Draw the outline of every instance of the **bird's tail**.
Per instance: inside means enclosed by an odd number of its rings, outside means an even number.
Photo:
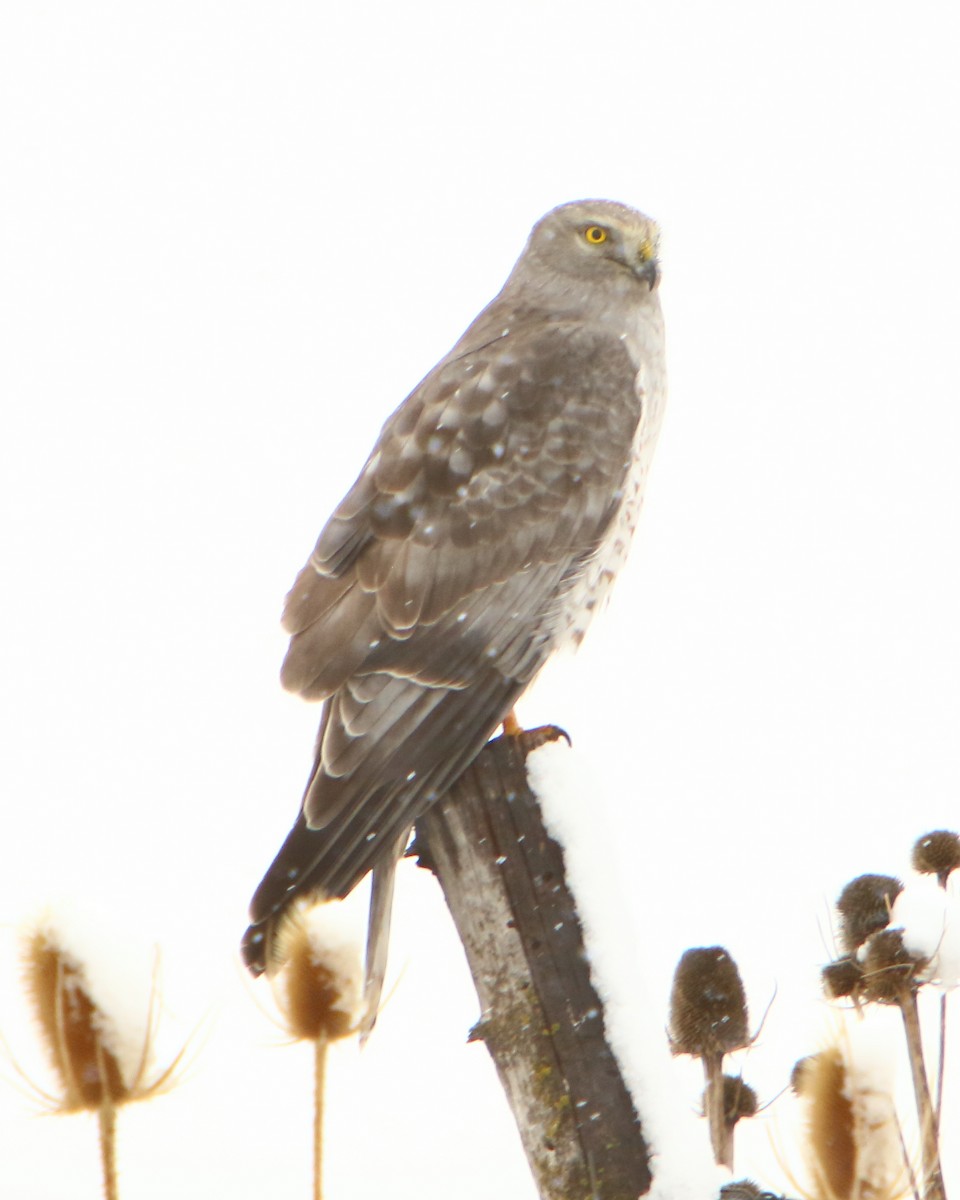
[[[409,827],[399,836],[391,853],[372,872],[371,890],[366,947],[363,1002],[363,1015],[359,1026],[360,1042],[362,1047],[373,1030],[378,1015],[386,971],[396,869],[408,841],[410,833]]]

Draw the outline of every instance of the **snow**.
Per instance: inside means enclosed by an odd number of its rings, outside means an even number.
[[[314,906],[303,913],[313,964],[322,967],[332,976],[331,983],[338,996],[334,1007],[358,1019],[362,1008],[363,976],[362,953],[362,934],[359,933],[354,910],[335,902]]]
[[[589,761],[561,741],[542,746],[527,758],[529,784],[540,801],[544,822],[551,836],[563,849],[567,880],[580,916],[593,985],[602,1000],[608,1040],[618,1061],[652,1151],[653,1196],[673,1200],[700,1200],[715,1195],[727,1177],[712,1161],[706,1123],[694,1115],[686,1098],[681,1095],[665,1032],[666,1014],[651,1005],[643,972],[644,942],[628,917],[622,894],[611,871],[611,844],[616,826],[596,788],[596,772],[591,771]]]
[[[948,990],[957,987],[960,982],[960,897],[955,876],[948,879],[948,889],[941,888],[934,876],[924,875],[908,881],[894,903],[891,915],[891,926],[903,928],[904,945],[909,952],[922,955],[930,961],[925,973],[932,985]]]
[[[888,1027],[884,1021],[873,1022],[856,1020],[845,1022],[840,1044],[847,1070],[848,1094],[865,1093],[891,1096],[895,1094],[897,1078],[897,1055],[892,1050]]]

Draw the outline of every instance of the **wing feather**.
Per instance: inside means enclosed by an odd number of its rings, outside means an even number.
[[[593,555],[618,505],[640,412],[633,388],[635,370],[619,338],[578,323],[548,322],[535,312],[511,321],[509,336],[486,336],[473,349],[467,336],[388,420],[363,472],[325,527],[287,599],[283,623],[293,636],[281,676],[287,688],[325,701],[316,759],[297,822],[253,899],[251,920],[268,923],[293,893],[309,888],[344,896],[445,786],[470,763],[548,656],[559,631],[562,601]],[[248,936],[248,948],[263,942],[255,928]],[[607,403],[614,390],[623,403]]]
[[[400,833],[471,762],[515,700],[520,688],[491,670],[470,695],[450,691],[419,730],[418,743],[429,765],[410,784],[405,781],[384,784],[368,795],[364,805],[343,810],[342,819],[317,829],[309,827],[304,809],[251,902],[250,915],[253,925],[263,922],[283,906],[292,891],[318,890],[328,897],[347,895]],[[445,747],[444,754],[429,753],[431,746],[439,743]]]

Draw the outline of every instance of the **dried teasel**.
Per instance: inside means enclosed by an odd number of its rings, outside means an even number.
[[[818,1200],[896,1200],[906,1189],[899,1127],[892,1095],[892,1084],[883,1056],[856,1054],[850,1041],[845,1035],[820,1052],[801,1060],[794,1069],[792,1086],[805,1106],[805,1120],[803,1142],[805,1161],[813,1185],[807,1193]]]
[[[670,1002],[670,1035],[671,1049],[674,1054],[688,1054],[700,1057],[706,1054],[727,1053],[743,1048],[749,1044],[747,1003],[737,964],[723,947],[714,947],[687,949],[676,968]]]
[[[796,1064],[792,1077],[794,1092],[807,1102],[807,1158],[817,1185],[814,1190],[837,1200],[852,1196],[856,1172],[857,1140],[852,1103],[846,1092],[846,1070],[841,1052],[836,1046],[817,1054],[809,1056]]]
[[[722,1185],[720,1189],[721,1200],[784,1200],[784,1198],[760,1187],[755,1181],[745,1178]]]
[[[290,905],[277,936],[278,957],[284,964],[271,978],[271,985],[286,1028],[294,1039],[311,1041],[314,1046],[314,1198],[322,1198],[322,1172],[326,1058],[330,1043],[347,1037],[359,1031],[363,1014],[363,973],[358,943],[353,929],[344,918],[344,910],[337,902],[314,904],[302,902]]]
[[[913,850],[914,865],[928,877],[912,881],[898,898],[892,919],[904,927],[904,946],[918,960],[915,981],[918,988],[929,981],[939,992],[938,1052],[936,1056],[936,1079],[932,1101],[932,1121],[938,1129],[941,1123],[947,1056],[948,998],[960,981],[960,894],[947,883],[955,866],[958,843],[957,835],[948,831],[935,831],[917,840]],[[904,1011],[908,1044],[918,1040],[912,1027],[912,1015]],[[932,1148],[933,1138],[924,1132],[924,1159],[933,1162]],[[923,1090],[918,1090],[918,1110],[929,1109]],[[911,1063],[915,1062],[915,1051],[911,1049]],[[920,1089],[920,1083],[915,1078],[915,1088]],[[921,1064],[916,1063],[916,1075]]]
[[[960,836],[956,832],[945,830],[936,830],[921,836],[914,844],[912,851],[912,866],[918,873],[936,875],[941,887],[945,887],[950,873],[960,865]]]
[[[905,946],[903,928],[889,928],[894,904],[903,891],[902,882],[890,876],[866,875],[857,878],[845,887],[837,903],[841,921],[841,939],[847,957],[861,972],[858,980],[854,967],[832,963],[824,972],[824,986],[828,996],[851,995],[856,1003],[876,1003],[898,1006],[902,1015],[917,1109],[921,1143],[922,1191],[929,1200],[943,1199],[943,1185],[938,1142],[938,1117],[932,1101],[923,1053],[917,994],[928,974],[929,959]]]
[[[756,1115],[759,1108],[758,1100],[755,1090],[743,1081],[742,1077],[725,1074],[723,1078],[723,1096],[724,1118],[727,1125],[732,1127],[742,1119],[750,1118]]]
[[[922,1192],[931,1200],[944,1194],[939,1148],[938,1121],[930,1090],[924,1058],[917,1000],[917,994],[924,980],[928,959],[904,946],[903,929],[882,929],[867,940],[859,955],[864,970],[860,993],[862,1000],[897,1006],[900,1010],[903,1021],[916,1103],[921,1142]]]
[[[670,1043],[673,1054],[688,1054],[701,1058],[705,1076],[704,1110],[709,1124],[712,1147],[716,1163],[733,1168],[733,1125],[726,1121],[722,1061],[725,1054],[741,1049],[750,1044],[746,998],[738,967],[726,949],[716,946],[686,950],[676,968],[670,1002]]]
[[[63,932],[49,919],[25,934],[22,940],[23,981],[36,1018],[40,1036],[59,1089],[52,1095],[26,1079],[39,1098],[55,1113],[94,1111],[98,1116],[101,1158],[105,1200],[116,1200],[118,1193],[116,1162],[116,1113],[122,1105],[151,1098],[171,1088],[183,1050],[166,1069],[149,1078],[155,1036],[158,995],[154,968],[149,1000],[141,1023],[135,1028],[127,1028],[122,1018],[108,1007],[100,990],[92,985],[89,965]]]
[[[154,982],[142,1030],[126,1030],[106,1008],[89,983],[88,969],[52,924],[45,923],[29,931],[22,940],[23,976],[46,1054],[60,1088],[54,1096],[36,1089],[57,1113],[99,1109],[105,1102],[114,1107],[150,1098],[171,1088],[181,1055],[167,1069],[149,1078],[156,1027],[157,992]]]
[[[858,877],[847,884],[842,891],[836,905],[840,918],[840,938],[843,949],[847,955],[854,954],[870,935],[889,925],[891,906],[904,885],[893,876],[866,874]]]
[[[883,929],[867,939],[861,952],[862,979],[860,986],[860,994],[865,1000],[888,1004],[899,1004],[907,993],[915,991],[920,982],[919,976],[926,964],[926,959],[908,951],[904,945],[902,929]]]
[[[863,970],[857,960],[851,957],[844,957],[826,965],[821,971],[821,982],[827,999],[838,999],[850,997],[856,1000],[861,994]]]
[[[362,1004],[362,969],[355,935],[342,919],[338,905],[300,903],[291,906],[277,935],[278,955],[284,964],[271,980],[274,995],[286,1028],[294,1040],[335,1041],[351,1035],[357,1030]]]

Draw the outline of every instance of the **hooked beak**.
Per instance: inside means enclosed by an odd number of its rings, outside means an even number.
[[[631,267],[636,277],[647,284],[651,292],[658,285],[660,277],[659,262],[657,257],[655,243],[650,239],[645,237],[636,244],[635,256]]]
[[[652,291],[658,286],[660,279],[660,272],[659,261],[655,256],[645,261],[639,260],[634,268],[634,272],[638,279],[647,283],[650,291]]]

